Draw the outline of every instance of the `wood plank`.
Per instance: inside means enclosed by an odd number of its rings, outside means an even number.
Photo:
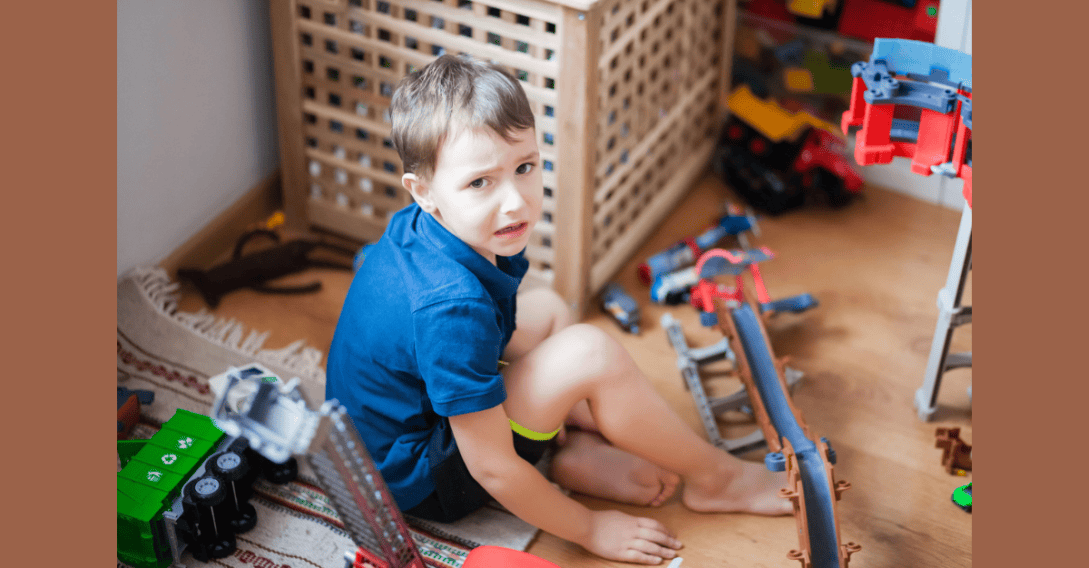
[[[301,63],[298,54],[297,32],[295,26],[295,13],[296,5],[293,0],[270,0],[270,19],[276,91],[276,100],[283,193],[283,201],[287,227],[296,230],[303,230],[308,224],[307,197],[307,184],[302,117],[300,110],[301,96],[299,87],[301,80]]]
[[[592,222],[594,177],[593,172],[593,147],[596,131],[597,76],[600,44],[597,40],[600,17],[596,12],[584,13],[564,8],[563,23],[563,46],[560,52],[560,65],[566,72],[558,82],[560,106],[557,110],[557,146],[565,149],[565,161],[557,165],[556,210],[555,221],[564,228],[556,234],[555,289],[568,303],[573,312],[581,316],[587,309],[590,244],[593,233]]]
[[[367,217],[357,210],[351,210],[337,205],[329,201],[322,201],[314,200],[311,204],[311,221],[315,225],[339,234],[363,241],[374,242],[380,238],[385,229],[385,220]],[[395,211],[389,211],[390,215]]]

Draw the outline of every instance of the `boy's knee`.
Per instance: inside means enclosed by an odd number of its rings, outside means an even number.
[[[616,363],[623,354],[623,349],[615,339],[599,328],[589,324],[577,323],[568,327],[561,332],[562,336],[565,341],[565,356],[585,366],[587,371],[593,375],[605,375],[617,369]]]

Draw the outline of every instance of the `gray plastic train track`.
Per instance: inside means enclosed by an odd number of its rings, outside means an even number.
[[[725,359],[735,362],[736,358],[725,338],[714,344],[700,348],[693,348],[688,345],[679,321],[667,312],[662,317],[660,322],[678,356],[677,365],[681,371],[687,389],[692,395],[702,423],[711,443],[733,454],[742,454],[765,446],[766,442],[759,428],[748,434],[737,438],[726,438],[722,436],[716,416],[725,412],[733,410],[751,414],[749,394],[743,387],[729,395],[721,397],[712,397],[708,396],[699,372],[700,366]],[[786,379],[791,391],[803,376],[802,371],[786,368]]]

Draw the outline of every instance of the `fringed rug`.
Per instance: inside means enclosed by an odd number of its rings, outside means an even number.
[[[118,280],[117,348],[119,386],[154,391],[155,402],[143,409],[143,419],[154,425],[165,422],[180,408],[207,415],[214,399],[207,380],[233,367],[258,361],[285,380],[298,376],[304,396],[313,404],[324,399],[325,374],[321,365],[322,353],[300,341],[276,350],[262,347],[269,333],[248,332],[238,320],[218,318],[204,310],[194,313],[177,311],[177,287],[161,268],[137,268]],[[324,567],[341,565],[344,552],[353,546],[335,513],[309,473],[303,470],[298,481],[281,486],[263,482],[256,487],[254,502],[259,520],[256,528],[238,537],[238,549],[233,556],[203,564],[186,555],[182,559],[187,566],[262,566],[280,568],[307,566]],[[486,543],[525,551],[538,531],[494,503],[457,523],[445,524],[408,518],[422,554],[430,565],[439,568],[458,568],[470,549]],[[136,437],[151,436],[148,426],[140,425]]]

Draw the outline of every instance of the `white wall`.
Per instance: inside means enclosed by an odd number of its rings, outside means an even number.
[[[276,169],[279,165],[268,1],[261,0],[117,0],[117,275],[133,267],[156,264]]]
[[[962,195],[963,181],[936,175],[920,176],[909,171],[910,159],[897,157],[889,164],[867,166],[860,168],[860,172],[868,182],[957,210],[961,209],[964,203]],[[942,0],[939,10],[935,44],[971,54],[971,31],[972,27],[971,8],[972,0]],[[854,148],[854,137],[850,136],[849,146]]]

